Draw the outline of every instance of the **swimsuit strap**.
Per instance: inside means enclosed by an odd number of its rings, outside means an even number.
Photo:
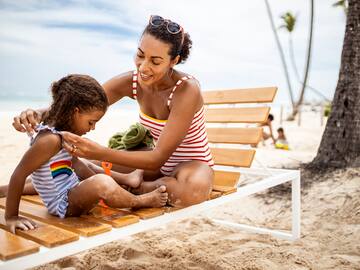
[[[174,87],[173,88],[170,94],[167,102],[167,105],[169,108],[173,97],[173,95],[178,86],[182,84],[185,81],[189,79],[192,79],[193,77],[189,75],[187,76],[185,76],[178,80]]]
[[[134,99],[137,100],[137,76],[138,78],[137,70],[134,70],[132,80],[132,94]]]
[[[61,135],[60,136],[62,140],[62,137],[61,132],[60,132],[53,127],[46,125],[42,124],[44,123],[39,123],[41,124],[36,125],[35,130],[36,128],[36,134],[32,136],[30,136],[30,145],[32,145],[34,143],[35,139],[42,131],[47,130],[55,134]]]

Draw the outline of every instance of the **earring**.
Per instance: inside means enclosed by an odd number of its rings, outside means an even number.
[[[171,80],[171,76],[173,75],[173,68],[169,68],[171,69],[171,74],[169,76],[169,70],[168,72],[168,76]]]

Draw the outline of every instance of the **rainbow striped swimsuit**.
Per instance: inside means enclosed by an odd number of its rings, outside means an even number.
[[[58,216],[61,218],[65,217],[68,205],[68,191],[79,184],[79,180],[78,177],[72,168],[72,156],[63,148],[47,162],[38,169],[32,173],[31,177],[33,185],[47,208],[50,214]],[[46,132],[50,132],[61,135],[55,128],[40,124],[37,127],[38,134],[31,139],[31,145],[33,144],[39,133]]]

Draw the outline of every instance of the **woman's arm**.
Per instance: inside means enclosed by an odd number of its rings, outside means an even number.
[[[61,146],[61,139],[59,135],[51,134],[43,134],[38,136],[35,142],[24,155],[20,162],[15,169],[11,177],[8,189],[6,204],[5,217],[7,225],[14,234],[16,227],[25,230],[34,228],[35,224],[34,222],[28,219],[18,216],[18,212],[19,204],[25,181],[28,176],[46,162],[60,150]]]
[[[126,72],[112,78],[106,82],[102,85],[107,96],[109,103],[109,105],[111,105],[118,101],[122,98],[126,96],[132,98],[132,72]]]
[[[63,132],[63,139],[67,142],[64,146],[69,152],[73,149],[72,145],[76,145],[77,149],[75,153],[78,156],[90,159],[101,160],[107,161],[129,167],[151,170],[159,169],[168,159],[182,141],[186,135],[196,112],[202,105],[202,99],[199,87],[194,81],[186,81],[182,86],[178,88],[173,97],[171,111],[166,125],[164,128],[155,148],[151,151],[122,151],[109,149],[87,139],[67,132]]]

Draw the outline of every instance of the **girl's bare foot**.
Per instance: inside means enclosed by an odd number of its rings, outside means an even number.
[[[136,207],[160,207],[165,205],[168,199],[168,194],[166,191],[166,187],[162,185],[156,189],[148,193],[140,195],[137,196],[138,204]]]
[[[2,186],[0,186],[0,198],[5,197],[7,196],[7,192],[8,186],[6,185]]]
[[[126,184],[132,188],[138,188],[141,184],[143,182],[143,178],[144,170],[137,169],[127,175],[127,179]]]

